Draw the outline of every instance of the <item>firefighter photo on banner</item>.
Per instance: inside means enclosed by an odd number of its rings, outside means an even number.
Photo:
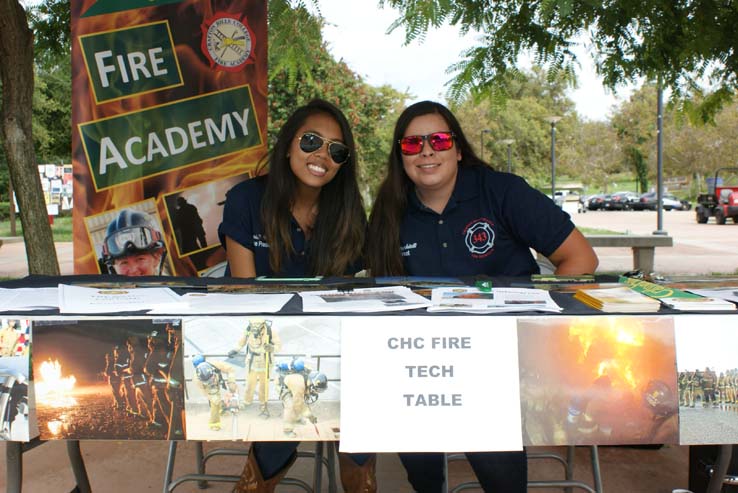
[[[31,335],[29,320],[11,319],[0,319],[0,441],[30,441],[30,424],[29,362]]]
[[[216,237],[226,190],[253,175],[257,162],[266,154],[267,80],[267,45],[266,0],[218,2],[211,0],[72,0],[73,129],[72,138],[74,211],[74,273],[81,274],[216,276],[224,272],[225,253]]]
[[[187,433],[189,440],[219,440],[273,441],[292,440],[333,440],[339,437],[340,372],[339,341],[340,318],[266,317],[214,317],[185,319],[183,323],[185,366]]]
[[[550,445],[664,444],[678,442],[678,413],[674,330],[672,317],[605,316],[585,317],[527,317],[518,319],[520,398],[523,427],[523,441],[526,446]]]
[[[41,439],[98,439],[185,440],[181,323],[178,319],[61,319],[34,321],[34,384]]]
[[[738,345],[735,316],[725,315],[683,315],[675,318],[675,327],[677,346],[676,359],[678,374],[680,444],[687,445],[738,443],[738,355],[735,350]]]

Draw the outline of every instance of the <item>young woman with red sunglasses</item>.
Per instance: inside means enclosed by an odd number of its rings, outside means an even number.
[[[396,123],[392,150],[389,157],[387,175],[380,187],[369,220],[368,263],[372,276],[475,276],[528,276],[540,270],[530,248],[544,254],[556,267],[555,274],[570,275],[593,273],[599,263],[594,251],[566,214],[550,199],[531,187],[521,178],[512,174],[495,171],[475,155],[456,118],[444,105],[425,100],[406,108]],[[484,491],[525,492],[527,483],[526,452],[476,452],[466,454]],[[444,482],[442,453],[406,453],[400,455],[412,487],[419,493],[440,493]]]
[[[268,173],[235,186],[227,194],[219,236],[226,251],[228,266],[226,274],[239,277],[272,276],[278,277],[337,276],[352,274],[360,270],[366,227],[366,220],[358,187],[355,145],[349,124],[342,112],[331,103],[316,99],[296,110],[280,129],[277,140],[266,161],[260,163],[257,171],[262,171],[268,161]],[[298,442],[254,442],[235,492],[269,493],[273,491],[295,459]],[[368,454],[340,454],[341,478],[345,492],[376,492],[375,456]]]

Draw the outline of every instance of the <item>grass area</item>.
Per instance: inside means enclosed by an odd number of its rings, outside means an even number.
[[[584,227],[577,228],[584,234],[603,235],[622,235],[627,234],[622,232],[617,232],[609,230],[603,229]]]
[[[55,217],[52,227],[52,231],[55,242],[72,242],[72,218],[70,215],[65,217]],[[0,224],[0,237],[5,237],[10,236],[10,221],[2,221]],[[16,222],[16,233],[18,236],[22,236],[23,232],[21,223],[18,219]]]

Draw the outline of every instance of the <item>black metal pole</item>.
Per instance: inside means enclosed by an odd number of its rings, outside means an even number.
[[[508,143],[507,148],[507,153],[508,169],[508,173],[511,173],[511,144]]]
[[[555,132],[556,134],[555,126],[555,122],[552,121],[551,124],[551,197],[555,202],[555,169],[556,165],[555,150]]]
[[[659,79],[657,90],[657,230],[652,234],[665,235],[668,233],[663,230],[663,90]]]

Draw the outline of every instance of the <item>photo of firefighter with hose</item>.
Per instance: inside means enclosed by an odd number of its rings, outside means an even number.
[[[333,317],[211,317],[186,318],[183,323],[186,393],[185,407],[188,439],[203,440],[287,441],[338,439],[340,432],[340,319]]]

